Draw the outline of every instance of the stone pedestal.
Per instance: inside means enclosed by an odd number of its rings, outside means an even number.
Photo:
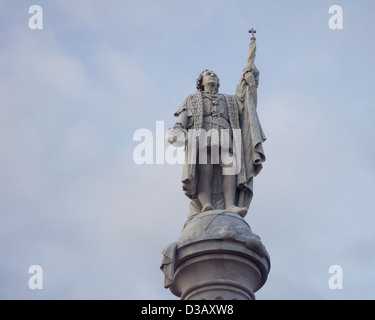
[[[251,231],[250,227],[244,219],[237,214],[226,210],[214,210],[192,216],[186,223],[178,241],[168,246],[163,252],[163,257],[161,268],[165,274],[165,287],[170,289],[173,294],[184,300],[248,300],[255,299],[254,293],[262,287],[266,281],[270,268],[270,258],[259,237]]]

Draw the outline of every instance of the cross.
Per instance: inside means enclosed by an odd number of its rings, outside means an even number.
[[[256,33],[256,29],[255,31],[252,27],[248,32],[252,34],[252,38],[251,36],[250,40],[256,40],[255,36],[253,35]]]

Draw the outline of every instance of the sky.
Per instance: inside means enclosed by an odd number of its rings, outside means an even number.
[[[267,159],[261,172],[254,180],[254,197],[246,219],[254,232],[260,236],[271,258],[271,269],[266,284],[255,294],[258,300],[304,300],[375,299],[375,206],[374,201],[375,179],[375,98],[373,90],[375,69],[375,3],[371,0],[350,1],[204,0],[175,1],[167,0],[50,1],[0,0],[0,285],[0,299],[94,299],[159,300],[179,299],[163,287],[164,277],[159,268],[163,248],[178,238],[188,214],[190,200],[182,193],[180,180],[182,164],[156,164],[156,147],[153,152],[153,164],[135,164],[132,152],[141,143],[132,139],[138,129],[148,129],[157,144],[157,123],[162,123],[165,131],[175,123],[174,113],[187,95],[195,92],[195,80],[203,69],[213,69],[219,77],[221,93],[233,94],[245,63],[250,36],[247,31],[252,27],[257,30],[257,55],[255,63],[260,72],[258,95],[258,114],[267,139],[263,146]],[[31,265],[41,266],[43,273],[43,289],[29,289],[31,275],[28,271]],[[43,10],[42,29],[31,29],[29,7],[38,4]],[[329,10],[331,4],[342,7],[343,29],[331,29],[329,23],[333,15]],[[330,266],[342,267],[342,289],[330,289]]]

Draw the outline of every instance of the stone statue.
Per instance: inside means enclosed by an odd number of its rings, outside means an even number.
[[[259,79],[259,72],[254,63],[256,47],[254,34],[255,30],[251,30],[252,35],[247,58],[235,95],[219,94],[219,79],[213,71],[205,70],[201,72],[196,82],[197,93],[188,95],[176,112],[177,121],[173,127],[169,129],[166,135],[167,141],[176,146],[185,145],[185,164],[183,168],[182,183],[184,192],[191,200],[189,217],[204,212],[216,209],[224,209],[237,213],[243,217],[246,215],[253,195],[253,179],[260,171],[265,160],[262,144],[266,139],[260,124],[257,113],[257,90]]]
[[[255,293],[265,284],[270,268],[270,258],[259,236],[252,232],[251,228],[244,218],[247,213],[253,194],[253,179],[260,171],[265,160],[262,144],[266,139],[261,127],[257,113],[257,90],[259,79],[259,72],[254,64],[256,47],[254,34],[255,30],[251,29],[252,36],[250,40],[249,53],[235,95],[219,94],[219,79],[213,71],[205,70],[201,72],[196,82],[197,92],[187,96],[175,114],[177,120],[174,126],[167,131],[166,138],[173,146],[185,146],[185,160],[182,176],[182,184],[185,194],[191,199],[189,215],[178,240],[165,247],[160,267],[164,275],[164,287],[169,288],[172,293],[184,300],[210,300],[255,299]]]

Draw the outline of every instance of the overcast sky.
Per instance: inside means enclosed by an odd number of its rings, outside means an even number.
[[[233,95],[246,58],[250,35],[246,32],[253,26],[257,31],[257,57],[255,62],[260,72],[258,95],[258,113],[267,138],[264,147],[267,159],[263,170],[254,180],[254,198],[246,219],[254,232],[260,236],[271,257],[271,269],[267,283],[256,293],[257,299],[375,299],[375,151],[375,98],[374,94],[375,54],[375,3],[371,0],[350,1],[244,0],[164,1],[158,0],[114,1],[81,0],[25,1],[0,0],[0,299],[178,299],[163,287],[163,275],[159,268],[162,248],[178,238],[188,213],[189,201],[181,190],[181,165],[156,164],[136,165],[132,153],[139,142],[133,140],[134,131],[143,128],[150,130],[156,139],[156,121],[164,121],[165,130],[175,122],[173,114],[187,95],[195,92],[195,82],[199,73],[206,68],[214,70],[220,78],[221,92]],[[31,290],[28,285],[30,265],[40,265],[43,270],[43,290]],[[29,7],[36,4],[43,8],[43,30],[29,29]],[[343,269],[343,289],[330,290],[328,268],[337,264]],[[341,5],[343,12],[343,29],[329,29],[330,5]]]

